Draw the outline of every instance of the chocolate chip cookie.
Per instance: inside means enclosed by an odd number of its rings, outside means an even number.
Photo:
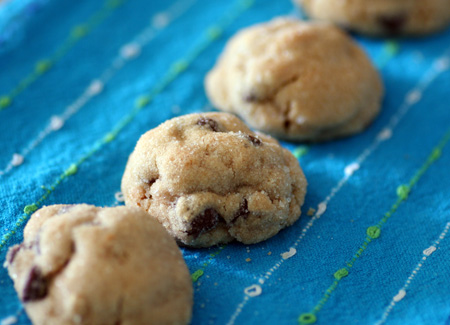
[[[341,29],[325,23],[313,23],[284,18],[279,18],[272,21],[245,29],[231,39],[215,66],[206,77],[205,84],[207,93],[212,103],[219,109],[235,113],[251,126],[280,138],[297,141],[320,141],[350,135],[361,131],[372,121],[379,112],[383,89],[379,75],[364,52]]]
[[[186,324],[190,321],[192,305],[192,284],[188,270],[176,243],[158,222],[139,209],[126,207],[102,208],[86,205],[55,205],[42,208],[33,214],[25,228],[23,244],[13,246],[9,250],[5,264],[28,314],[34,324]]]
[[[368,1],[364,0],[295,0],[296,3],[302,6],[308,15],[313,18],[337,23],[343,27],[359,32],[371,35],[415,35],[428,34],[444,28],[450,23],[450,0],[372,0]]]
[[[306,190],[306,180],[296,158],[287,150],[281,147],[275,139],[259,133],[252,132],[243,122],[233,115],[225,113],[204,113],[187,115],[172,119],[149,131],[141,137],[129,159],[122,181],[122,190],[127,206],[137,206],[158,219],[169,232],[180,244],[196,247],[205,247],[228,242],[235,240],[248,244],[259,242],[275,235],[282,229],[291,225],[299,218]]]

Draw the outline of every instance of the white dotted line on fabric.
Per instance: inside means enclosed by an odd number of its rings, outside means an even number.
[[[255,297],[258,296],[262,293],[262,289],[260,285],[256,284],[250,286],[246,288],[245,287],[244,293],[249,296],[251,297]]]
[[[351,164],[346,167],[345,167],[344,171],[345,175],[349,176],[353,175],[355,171],[356,171],[360,168],[360,164],[356,163],[351,163]]]
[[[125,201],[123,193],[121,191],[117,191],[114,195],[115,200],[112,206],[114,206],[123,205],[121,204]]]
[[[15,315],[11,315],[4,318],[0,320],[0,325],[12,325],[18,323],[20,315],[22,314],[24,310],[22,306],[18,309],[18,310]]]
[[[22,164],[24,159],[24,157],[22,155],[18,154],[13,154],[12,161],[11,159],[11,164],[14,166],[18,166]]]
[[[438,59],[436,63],[436,69],[439,70],[444,71],[448,69],[449,69],[450,65],[450,57],[443,57],[439,59]]]
[[[327,208],[328,204],[347,182],[350,178],[360,167],[363,163],[378,147],[382,142],[390,139],[396,126],[413,105],[417,103],[422,97],[423,92],[438,76],[449,68],[450,54],[448,48],[443,55],[435,61],[430,69],[426,71],[424,76],[412,90],[407,93],[403,102],[395,114],[391,118],[386,127],[381,130],[370,145],[357,157],[356,161],[350,164],[344,168],[344,176],[330,192],[323,202],[318,204],[317,211],[303,229],[297,239],[291,247],[296,248],[300,242],[305,236],[309,229],[314,225],[315,221],[323,215]],[[227,323],[227,325],[233,325],[235,321],[242,311],[249,300],[249,296],[244,292],[243,299],[234,312]],[[281,258],[261,277],[259,282],[262,286],[266,280],[269,280],[272,275],[286,260]]]
[[[1,320],[0,325],[10,325],[15,324],[19,321],[18,320],[16,316],[9,316]]]
[[[403,287],[399,291],[392,299],[390,303],[386,308],[380,320],[375,323],[378,325],[384,324],[387,319],[390,313],[397,303],[403,299],[407,295],[407,290],[412,281],[421,269],[424,263],[431,254],[436,251],[440,243],[446,236],[450,228],[450,222],[448,222],[441,233],[438,238],[433,244],[433,245],[423,251],[422,257],[420,261],[412,272],[407,279]]]
[[[392,130],[390,128],[386,128],[382,130],[377,136],[378,141],[384,141],[390,139],[392,136]]]
[[[14,168],[20,166],[24,161],[27,155],[41,143],[48,135],[61,129],[67,120],[75,114],[93,98],[102,92],[106,83],[124,66],[126,62],[132,60],[140,54],[142,47],[152,40],[160,31],[189,9],[197,0],[179,0],[168,8],[166,12],[158,13],[153,16],[151,24],[145,28],[129,42],[120,48],[119,53],[112,61],[111,65],[103,71],[98,79],[94,79],[84,91],[74,102],[70,104],[62,114],[58,116],[52,116],[47,126],[38,134],[37,138],[33,140],[19,153],[14,153],[12,159],[3,170],[0,170],[0,176],[9,172]],[[155,20],[155,17],[165,17],[165,24],[160,23],[161,18]]]
[[[288,252],[282,253],[281,256],[284,260],[288,259],[294,256],[297,252],[297,250],[295,248],[291,247]]]
[[[124,202],[124,197],[123,193],[119,191],[120,192],[116,192],[115,194],[115,198],[117,202]]]

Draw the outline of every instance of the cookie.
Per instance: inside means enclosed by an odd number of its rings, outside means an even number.
[[[378,113],[383,93],[383,88],[379,75],[364,52],[342,30],[327,23],[307,22],[284,18],[278,18],[267,23],[256,25],[240,32],[231,39],[215,66],[208,74],[205,80],[205,86],[208,97],[215,106],[224,111],[236,113],[248,124],[252,127],[283,139],[297,141],[321,141],[350,135],[359,132],[369,125]]]
[[[9,250],[5,264],[28,314],[34,324],[186,324],[190,321],[192,305],[192,284],[188,270],[175,241],[167,233],[161,225],[141,210],[124,207],[102,208],[86,205],[55,205],[42,208],[33,214],[25,228],[23,244],[13,246]]]
[[[302,6],[306,13],[313,18],[333,22],[345,28],[369,35],[417,35],[428,34],[444,28],[450,23],[450,0],[373,0],[369,1],[363,0],[294,0],[298,5]]]
[[[299,218],[306,190],[306,180],[296,158],[287,150],[281,147],[275,139],[259,133],[252,132],[243,122],[233,115],[225,113],[206,113],[186,115],[168,121],[142,135],[128,161],[122,180],[122,190],[127,206],[137,206],[155,216],[159,221],[180,244],[195,247],[206,247],[236,240],[246,244],[256,243],[272,237],[282,229],[291,225]]]

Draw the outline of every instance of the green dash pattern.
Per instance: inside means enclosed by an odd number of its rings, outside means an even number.
[[[194,283],[198,281],[201,276],[203,276],[205,270],[207,266],[209,266],[211,263],[216,257],[216,256],[220,254],[221,252],[226,246],[221,246],[218,251],[215,252],[210,254],[208,259],[207,261],[203,263],[202,267],[197,270],[191,274],[191,278]]]
[[[294,156],[298,159],[304,156],[308,153],[309,149],[309,147],[307,146],[301,145],[303,146],[297,146],[292,152]]]
[[[439,143],[431,152],[424,163],[414,175],[407,184],[400,185],[397,189],[397,199],[394,203],[391,208],[375,226],[370,226],[366,231],[367,236],[357,251],[344,268],[340,269],[334,273],[334,280],[330,286],[326,290],[319,302],[313,308],[310,312],[304,313],[299,316],[298,321],[299,324],[311,324],[316,322],[318,313],[323,307],[342,279],[350,274],[350,270],[371,242],[380,236],[382,227],[387,221],[397,210],[401,204],[407,200],[411,191],[416,184],[435,161],[440,158],[442,151],[449,141],[450,139],[450,130],[448,130]],[[314,314],[314,318],[310,317]],[[306,317],[308,321],[304,321]]]
[[[72,28],[67,38],[62,43],[48,58],[44,58],[36,62],[34,68],[35,69],[18,82],[18,84],[7,94],[0,95],[0,111],[5,109],[13,104],[14,98],[16,97],[35,82],[43,75],[47,73],[51,69],[53,65],[64,57],[74,45],[96,28],[99,25],[115,10],[127,0],[114,0],[114,5],[110,5],[113,1],[109,0],[105,2],[103,6],[88,19],[86,23],[78,24],[73,27]]]

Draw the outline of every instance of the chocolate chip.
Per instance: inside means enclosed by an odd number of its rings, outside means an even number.
[[[143,182],[150,186],[151,186],[155,183],[157,179],[153,179],[155,178],[148,180],[147,179],[143,180]]]
[[[248,93],[250,94],[245,95],[243,99],[245,100],[243,101],[250,102],[255,102],[259,100],[259,99],[256,94],[252,93]]]
[[[219,132],[219,125],[215,120],[208,118],[201,117],[197,122],[198,125],[203,126],[207,126],[211,128],[213,132]]]
[[[16,255],[22,247],[23,246],[21,243],[20,245],[16,245],[10,248],[7,255],[7,260],[9,264],[12,264],[16,256]]]
[[[48,281],[42,274],[41,270],[35,265],[31,270],[31,271],[25,284],[22,297],[23,302],[26,302],[38,300],[45,298],[48,292]]]
[[[234,223],[237,219],[241,217],[246,218],[249,216],[250,212],[248,209],[248,202],[245,198],[241,203],[239,208],[237,212],[235,214],[231,222]]]
[[[254,146],[260,146],[262,145],[262,141],[258,138],[255,137],[251,135],[247,135],[247,138],[251,141]]]
[[[191,225],[191,229],[187,231],[187,234],[195,237],[196,238],[202,234],[209,231],[213,229],[218,225],[219,221],[220,214],[216,210],[212,208],[208,208],[200,214],[194,218]]]
[[[391,34],[395,34],[399,33],[405,24],[407,19],[407,15],[403,13],[392,16],[379,16],[378,18],[378,22],[387,32]]]

